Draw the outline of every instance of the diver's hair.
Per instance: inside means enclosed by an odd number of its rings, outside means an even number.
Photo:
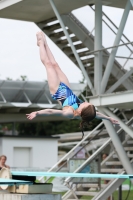
[[[94,106],[92,105],[88,105],[88,106],[82,109],[81,114],[82,121],[80,123],[80,128],[82,132],[82,140],[84,136],[84,131],[83,131],[85,126],[88,126],[90,121],[91,121],[95,118],[96,114],[96,110]]]
[[[7,161],[7,156],[3,155],[0,156],[0,161],[3,156]]]

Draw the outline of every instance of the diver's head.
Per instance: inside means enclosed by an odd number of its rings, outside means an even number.
[[[80,124],[80,128],[81,128],[83,134],[83,130],[86,125],[89,125],[89,122],[93,120],[96,116],[96,111],[94,105],[90,103],[86,102],[82,103],[79,107],[79,109],[80,115],[82,119]]]

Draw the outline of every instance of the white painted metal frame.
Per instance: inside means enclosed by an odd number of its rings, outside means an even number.
[[[121,118],[119,118],[108,109],[106,108],[101,107],[103,108],[101,108],[99,109],[104,111],[103,112],[112,117],[117,119],[119,121],[120,125],[125,132],[128,133],[133,139],[133,130],[129,127],[121,120],[119,119]],[[116,150],[117,150],[117,149],[116,148]]]
[[[132,40],[131,42],[123,43],[125,44],[114,45],[106,48],[102,48],[97,50],[91,51],[88,53],[86,54],[88,55],[95,54],[99,52],[99,51],[110,50],[108,49],[113,49],[123,46],[128,46],[126,45],[131,44],[132,46],[133,42]],[[127,58],[129,57],[124,57]],[[116,56],[115,55],[115,57],[116,57]]]
[[[99,101],[99,96],[104,93],[108,82],[109,76],[110,76],[113,65],[117,51],[121,38],[128,16],[132,6],[130,0],[128,0],[121,21],[112,50],[111,54],[110,54],[109,58],[103,77],[102,76],[102,51],[100,51],[102,48],[102,0],[97,0],[93,1],[95,5],[95,44],[94,46],[95,48],[93,53],[95,53],[95,60],[94,81],[94,89],[91,82],[89,78],[86,73],[83,65],[79,59],[78,55],[70,37],[67,31],[58,11],[54,3],[54,0],[49,0],[52,7],[55,13],[66,36],[74,54],[81,69],[84,75],[91,90],[93,95],[96,94],[95,99]],[[110,122],[105,120],[104,123],[116,150],[123,165],[128,174],[129,173],[133,174],[133,170],[129,160],[122,145],[118,136],[114,128]],[[126,73],[123,77],[114,84],[108,91],[109,92],[113,92],[123,81],[124,80],[130,76],[132,72],[132,68],[131,71]],[[120,120],[120,124],[123,129],[133,138],[133,134],[131,129],[127,126]],[[111,113],[109,110],[103,107],[98,107],[98,110],[110,116],[112,116],[117,119],[116,115]],[[54,169],[57,165],[58,163],[50,169],[50,171]],[[105,98],[108,100],[109,96]],[[85,137],[82,141],[83,143],[83,140],[87,138]],[[95,154],[95,152],[93,156],[97,156]],[[66,159],[68,155],[67,153],[66,157]],[[79,170],[78,168],[76,172]]]
[[[102,47],[102,2],[101,0],[97,1],[97,0],[95,2],[95,38],[94,49],[95,51],[101,49]],[[94,72],[95,76],[94,77],[94,81],[95,91],[98,96],[101,92],[101,89],[100,85],[101,87],[102,73],[102,68],[103,64],[102,59],[102,54],[103,52],[101,51],[97,51],[99,52],[95,53],[95,57]]]
[[[109,77],[112,69],[115,58],[117,51],[118,48],[114,48],[111,53],[107,64],[106,69],[103,76],[101,84],[101,93],[104,93],[106,88]],[[123,14],[119,28],[114,42],[114,46],[119,45],[119,43],[121,39],[122,34],[125,27],[126,22],[130,11],[132,7],[130,0],[128,0]]]
[[[0,95],[3,101],[1,102],[4,103],[2,102],[6,103],[7,102],[3,94],[2,93],[1,91],[0,94]]]
[[[98,153],[100,153],[104,150],[102,149],[106,149],[104,148],[112,142],[111,138],[110,138],[108,139],[107,140],[107,141],[93,153],[85,162],[86,163],[84,163],[80,166],[78,166],[80,167],[73,172],[76,172],[74,173],[79,172],[89,163],[97,156],[100,154]],[[124,129],[120,128],[117,132],[118,133],[115,133],[119,135],[122,131]],[[71,179],[71,177],[70,177],[66,179],[65,182],[69,182]],[[131,119],[126,123],[129,124],[133,121],[133,118]]]
[[[107,130],[110,136],[114,146],[118,154],[119,158],[127,173],[133,173],[133,169],[131,164],[130,163],[129,159],[123,147],[117,134],[112,124],[111,123],[111,122],[105,120],[104,123]],[[103,113],[103,110],[99,108],[99,111]],[[129,129],[128,132],[129,134]],[[133,133],[132,134],[133,136]]]
[[[130,1],[132,5],[133,8],[133,0],[130,0]]]
[[[109,58],[109,60],[102,81],[102,65],[103,67],[102,58],[102,54],[103,52],[99,50],[102,49],[102,2],[101,0],[97,0],[96,2],[95,0],[95,48],[93,53],[95,54],[95,60],[94,81],[94,90],[96,90],[92,92],[93,96],[95,94],[98,96],[95,98],[99,99],[99,95],[105,91],[106,87],[112,68],[113,64],[119,44],[127,18],[128,15],[131,8],[131,5],[128,0],[128,2],[122,19],[120,28],[119,29],[114,45],[112,49],[112,52]],[[105,121],[105,126],[108,131],[111,138],[100,148],[91,156],[86,160],[87,161],[74,172],[76,172],[80,171],[80,169],[93,159],[111,140],[112,138],[112,141],[123,165],[127,172],[128,173],[133,173],[133,170],[129,160],[121,143],[120,140],[111,123],[107,121]],[[78,59],[79,59],[76,54],[76,50],[67,32],[60,16],[53,2],[53,0],[49,0],[57,17],[60,23],[69,42],[72,48],[74,54],[76,58],[85,77],[86,79],[86,73],[84,73],[84,68],[81,63],[79,63]],[[133,70],[132,68],[131,70],[121,77],[107,92],[110,93],[114,91],[118,86],[132,74]],[[82,142],[78,142],[80,143],[78,144],[55,165],[50,169],[50,171],[54,169],[59,163],[70,156],[73,151]],[[133,138],[133,134],[130,128],[120,121],[120,124],[123,129]],[[111,114],[106,111],[102,110],[104,108],[98,108],[102,113],[106,112],[110,117]],[[69,182],[71,178],[67,178],[66,182],[69,186],[68,182]],[[77,199],[77,197],[74,192],[74,191],[71,190],[76,199]],[[91,90],[90,83],[88,84]],[[102,85],[103,83],[104,87],[102,89]],[[87,81],[88,83],[88,79],[87,77]],[[114,117],[117,117],[114,115],[113,113]],[[103,197],[103,193],[101,196]]]
[[[74,55],[75,55],[75,57],[78,63],[80,68],[81,68],[82,72],[86,79],[88,85],[93,95],[95,94],[95,91],[90,79],[87,74],[83,64],[82,63],[76,50],[70,37],[67,31],[63,21],[57,9],[53,0],[49,0],[50,3],[53,9],[53,12],[54,10],[56,16],[59,21],[61,26],[68,41],[70,45]]]
[[[3,108],[1,109],[6,108],[6,111],[9,108],[17,107],[22,108],[24,107],[28,109],[30,105],[31,108],[48,108],[59,107],[59,105],[57,102],[53,101],[50,95],[48,84],[47,82],[39,82],[25,81],[27,82],[21,81],[10,81],[4,80],[6,81],[0,81],[0,107]],[[75,94],[78,96],[82,93],[86,86],[86,84],[71,84],[71,86]],[[1,112],[2,114],[2,109]]]
[[[107,93],[111,93],[122,84],[122,82],[126,80],[133,72],[133,68],[132,66],[131,70],[126,72],[126,74],[125,74],[113,85],[105,92]]]
[[[108,16],[102,11],[103,16],[112,24],[114,28],[116,29],[114,30],[110,25],[111,24],[108,24],[103,18],[102,20],[111,31],[112,31],[116,36],[117,32],[115,30],[119,30],[118,29],[118,28]],[[122,67],[124,70],[124,68],[126,65],[129,59],[133,59],[130,57],[133,55],[133,51],[132,50],[128,45],[129,44],[125,44],[125,42],[121,37],[121,42],[125,45],[130,52],[130,55],[127,57],[114,56],[116,57],[114,58],[125,58],[126,60]],[[122,36],[126,41],[130,43],[131,41],[126,37],[124,33],[123,32]],[[91,8],[95,13],[95,10],[92,6]],[[131,45],[133,46],[132,42]]]

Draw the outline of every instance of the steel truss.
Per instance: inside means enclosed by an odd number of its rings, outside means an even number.
[[[111,93],[126,79],[132,74],[133,70],[132,68],[130,72],[128,72],[112,86],[106,91],[106,88],[111,72],[115,59],[115,58],[118,48],[126,23],[129,13],[133,5],[133,1],[131,0],[127,0],[127,2],[121,21],[120,25],[118,29],[112,50],[109,57],[105,70],[104,74],[102,74],[103,61],[103,57],[102,40],[102,0],[94,0],[93,2],[95,5],[95,37],[94,50],[93,52],[89,52],[89,54],[93,53],[95,57],[94,61],[94,87],[89,77],[82,64],[71,39],[67,31],[64,23],[61,16],[60,15],[53,0],[49,0],[50,3],[56,16],[60,23],[60,24],[69,43],[81,70],[82,70],[83,74],[86,79],[88,85],[94,97],[89,97],[91,102],[95,105],[95,102],[100,102],[96,105],[99,111],[117,119],[119,118],[109,110],[112,106],[112,101],[111,103],[109,99],[110,97],[107,93]],[[108,132],[122,164],[127,173],[131,174],[133,173],[133,169],[128,157],[116,132],[112,124],[108,121],[104,121],[105,126]],[[125,124],[119,119],[121,128],[133,138],[133,131]],[[108,103],[108,109],[102,105],[101,97],[104,92],[104,97]],[[119,109],[119,104],[121,104],[121,99],[117,99],[117,105]],[[130,105],[129,109],[133,109],[133,106]],[[127,109],[128,107],[128,103],[126,100],[125,104],[127,105]],[[132,104],[133,105],[133,98],[130,100]],[[132,96],[132,92],[131,90],[131,94]],[[74,195],[75,197],[75,192]]]

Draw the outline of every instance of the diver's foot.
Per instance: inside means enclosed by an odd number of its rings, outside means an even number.
[[[44,44],[46,45],[47,43],[45,34],[42,32],[41,33],[43,37]]]
[[[41,43],[44,43],[44,41],[43,37],[42,32],[37,32],[36,36],[37,38],[37,46],[40,46]]]

